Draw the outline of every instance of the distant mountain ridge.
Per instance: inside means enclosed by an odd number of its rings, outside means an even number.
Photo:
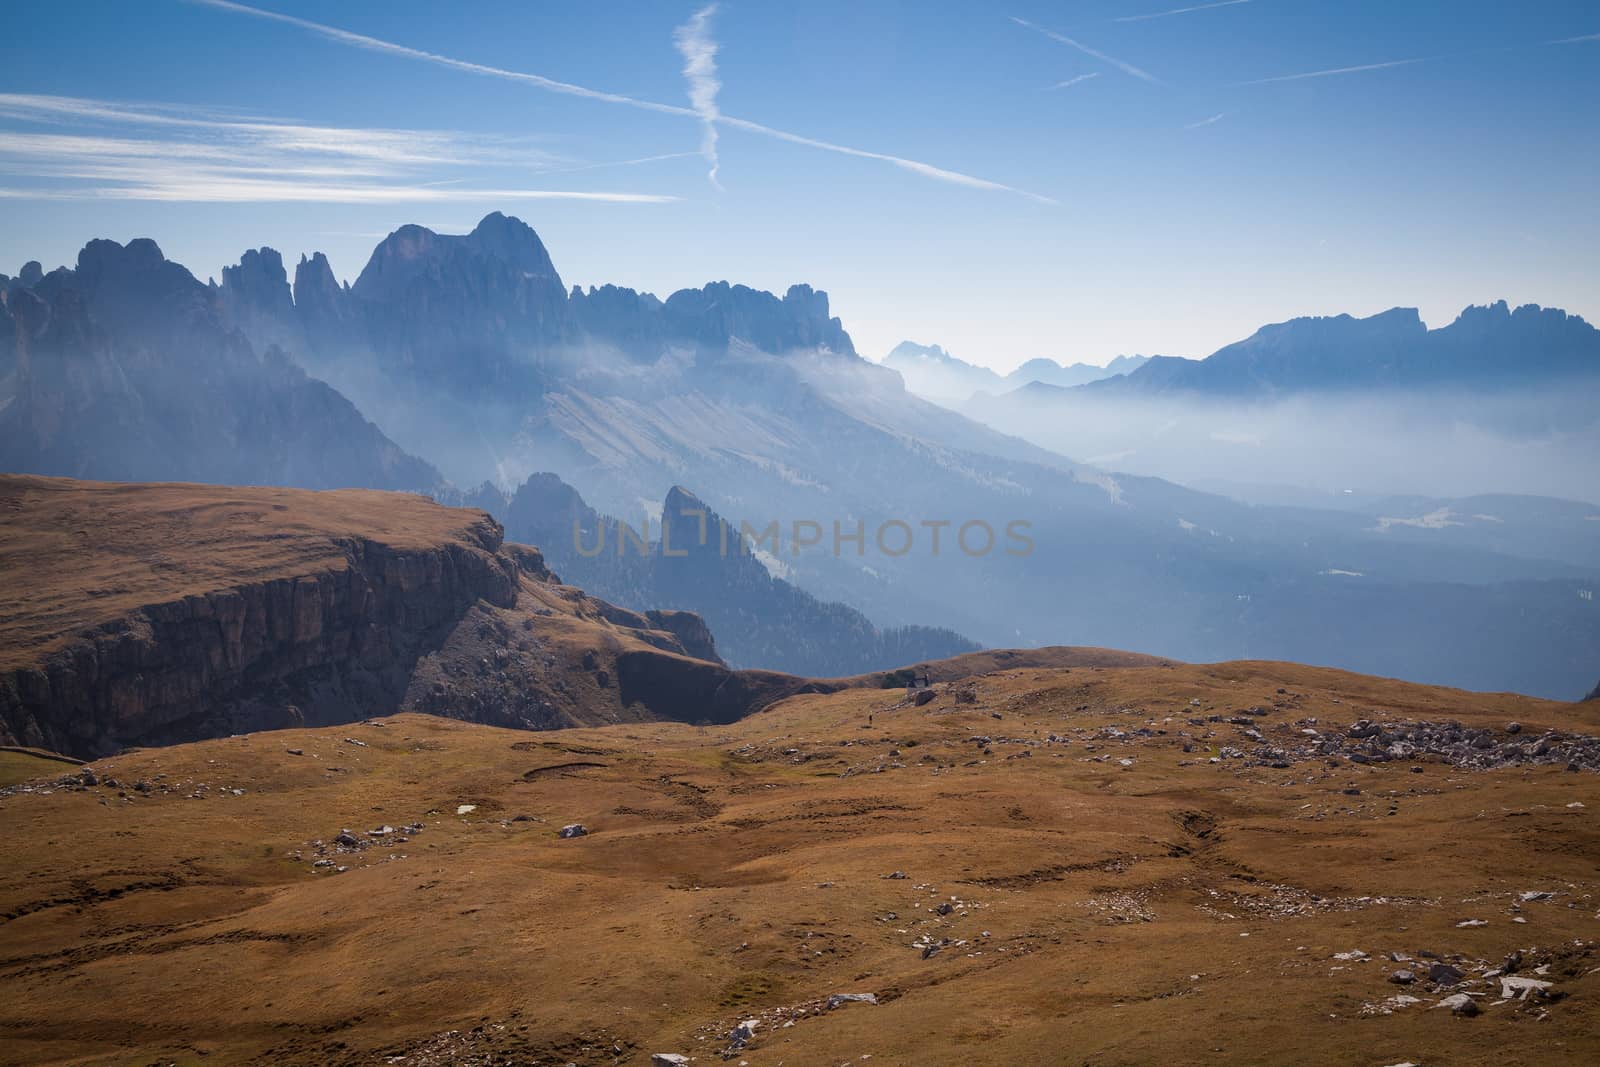
[[[827,295],[801,283],[781,296],[722,281],[676,292],[665,299],[615,286],[567,289],[537,233],[520,220],[495,211],[466,235],[442,235],[417,225],[402,226],[379,243],[352,286],[338,286],[324,254],[301,258],[291,289],[281,256],[269,247],[246,253],[238,267],[224,270],[221,297],[242,329],[294,340],[315,359],[336,357],[355,347],[369,347],[383,367],[399,367],[451,390],[513,390],[537,396],[558,368],[549,359],[515,360],[503,358],[510,347],[539,352],[601,345],[629,359],[653,358],[662,344],[726,345],[736,338],[768,352],[822,348],[853,357],[855,350],[839,319],[830,316]]]
[[[903,340],[883,359],[883,365],[900,373],[910,391],[933,401],[958,406],[979,393],[1001,393],[1037,382],[1059,387],[1070,387],[1133,371],[1148,361],[1149,357],[1119,355],[1104,367],[1087,363],[1062,364],[1047,358],[1030,359],[1003,377],[989,368],[973,364],[954,356],[938,345],[925,345]]]
[[[105,239],[89,242],[73,267],[45,273],[31,263],[16,280],[0,278],[0,327],[11,346],[0,351],[0,468],[9,471],[121,480],[139,479],[302,486],[425,489],[438,484],[442,476],[430,464],[401,450],[336,390],[312,378],[273,343],[258,349],[228,323],[215,293],[162,254],[154,241],[139,239],[123,245]]]
[[[662,608],[695,613],[717,634],[717,652],[734,667],[750,665],[813,677],[843,677],[976,651],[979,645],[949,630],[920,626],[878,628],[860,612],[843,604],[826,602],[772,574],[735,523],[728,522],[687,489],[674,485],[662,503],[659,524],[617,520],[588,506],[577,491],[552,473],[536,474],[509,496],[488,485],[445,501],[482,508],[503,519],[509,538],[539,547],[546,561],[561,577],[593,595],[638,611]]]
[[[1450,325],[1429,331],[1415,308],[1395,308],[1363,319],[1346,315],[1299,318],[1263,327],[1250,337],[1224,347],[1203,360],[1158,357],[1127,376],[1087,384],[1085,390],[1130,394],[1193,393],[1244,395],[1425,386],[1476,389],[1600,376],[1600,332],[1578,316],[1530,304],[1512,310],[1504,300],[1489,305],[1467,307]]]

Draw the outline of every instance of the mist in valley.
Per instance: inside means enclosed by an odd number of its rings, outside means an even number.
[[[1129,397],[1102,390],[1069,390],[1034,399],[1026,388],[1005,397],[974,397],[960,408],[972,417],[1093,466],[1165,478],[1258,502],[1345,506],[1340,498],[1406,495],[1442,498],[1492,494],[1528,494],[1587,501],[1600,501],[1600,410],[1594,390],[1547,387],[1484,394],[1444,390],[1332,392],[1244,402],[1198,396]]]

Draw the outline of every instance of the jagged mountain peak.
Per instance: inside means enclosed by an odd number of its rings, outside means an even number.
[[[679,512],[686,509],[704,509],[710,512],[707,506],[695,493],[681,485],[674,485],[669,489],[664,502],[664,512]]]
[[[409,276],[408,266],[440,259],[448,260],[454,266],[466,261],[490,261],[510,266],[524,275],[552,279],[560,286],[560,278],[544,245],[534,229],[520,219],[497,211],[489,214],[468,234],[441,234],[418,224],[405,224],[393,231],[377,245],[353,288],[359,293],[373,291],[387,275]]]
[[[710,282],[701,288],[679,290],[668,297],[663,306],[675,334],[713,347],[724,346],[731,340],[740,339],[763,351],[778,354],[800,349],[826,349],[838,355],[856,356],[854,345],[839,318],[830,316],[828,293],[805,284],[790,285],[784,297],[723,280]]]
[[[1511,308],[1506,300],[1502,299],[1486,305],[1470,305],[1463,309],[1450,324],[1442,329],[1487,329],[1525,326],[1529,328],[1560,329],[1571,329],[1576,333],[1585,334],[1594,332],[1594,328],[1581,316],[1569,313],[1562,309],[1530,303]]]
[[[485,216],[468,236],[468,240],[482,253],[495,256],[514,265],[527,274],[553,278],[559,283],[559,276],[545,247],[534,229],[519,218],[496,211]]]
[[[242,255],[238,265],[223,267],[221,289],[227,298],[247,306],[256,311],[289,315],[293,301],[287,273],[280,253],[269,247],[248,250]]]
[[[903,340],[885,356],[884,363],[890,365],[898,361],[911,360],[926,360],[941,363],[959,364],[963,366],[975,366],[953,356],[941,346],[936,344],[926,345],[908,340]]]
[[[97,280],[110,276],[130,276],[141,271],[147,272],[160,270],[170,267],[180,271],[192,280],[193,276],[184,268],[167,260],[158,244],[151,238],[134,238],[124,245],[114,240],[101,238],[88,241],[77,256],[76,271],[83,280]]]
[[[303,253],[296,268],[294,284],[295,303],[300,304],[302,290],[309,292],[313,290],[323,291],[336,290],[341,288],[335,277],[329,260],[323,252],[317,251],[308,256]]]

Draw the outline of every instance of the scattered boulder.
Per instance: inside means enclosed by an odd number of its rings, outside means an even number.
[[[729,1034],[730,1048],[734,1050],[742,1049],[754,1036],[756,1031],[760,1024],[758,1019],[746,1019],[738,1024]]]
[[[832,1010],[849,1003],[864,1003],[876,1005],[878,1001],[876,995],[871,993],[854,993],[850,994],[834,994],[829,996],[826,1003],[828,1009]]]
[[[1501,995],[1503,999],[1510,999],[1527,1000],[1531,993],[1542,993],[1552,987],[1553,983],[1529,977],[1515,976],[1501,976],[1499,980],[1501,987]]]
[[[651,1067],[686,1067],[690,1062],[689,1057],[681,1054],[671,1053],[656,1053],[651,1056]]]
[[[561,827],[558,832],[558,837],[564,839],[579,838],[577,837],[587,836],[589,832],[583,824],[579,823],[575,823]]]
[[[937,696],[936,692],[931,689],[918,690],[913,700],[915,706],[920,707],[932,702]]]
[[[1472,1017],[1479,1014],[1480,1010],[1476,1002],[1467,993],[1458,993],[1443,998],[1435,1007],[1448,1007],[1453,1014],[1465,1017]]]

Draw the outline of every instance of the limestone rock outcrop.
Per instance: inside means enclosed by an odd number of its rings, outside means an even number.
[[[512,727],[539,728],[654,718],[668,712],[701,718],[700,700],[714,699],[720,716],[749,712],[757,699],[801,683],[775,674],[746,686],[718,660],[710,631],[698,617],[682,611],[636,612],[616,607],[559,582],[536,548],[504,543],[501,526],[482,511],[444,508],[418,496],[360,491],[317,492],[185,485],[125,485],[0,475],[0,578],[17,606],[0,625],[0,743],[22,744],[89,758],[132,746],[161,745],[260,729],[332,725],[410,709]],[[640,652],[653,656],[650,693],[618,689],[619,660]]]

